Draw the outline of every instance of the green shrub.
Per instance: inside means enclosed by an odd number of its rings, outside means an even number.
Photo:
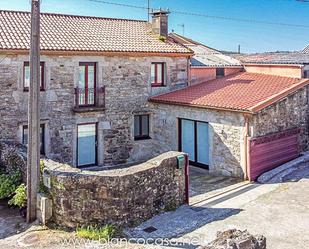
[[[25,184],[21,184],[15,191],[15,194],[11,200],[9,200],[8,204],[10,205],[14,205],[20,207],[18,208],[22,208],[26,206],[27,204],[27,199],[26,186]]]
[[[14,193],[16,189],[20,184],[22,180],[22,175],[20,171],[16,171],[9,174],[0,174],[0,199],[3,199],[9,197]]]
[[[106,225],[103,227],[90,226],[78,228],[76,229],[76,233],[77,237],[82,238],[90,239],[93,240],[98,240],[103,239],[107,240],[108,238],[112,238],[115,236],[116,232],[116,228],[112,225]]]

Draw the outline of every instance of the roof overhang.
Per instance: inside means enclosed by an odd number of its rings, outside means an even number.
[[[169,57],[190,57],[194,54],[190,52],[186,53],[169,52],[171,53],[153,52],[145,52],[123,51],[68,51],[62,50],[64,51],[54,50],[40,50],[40,54],[43,55],[47,55],[68,56],[82,56],[80,55],[89,56],[123,56],[144,57],[152,56]],[[9,55],[10,54],[15,55],[20,54],[27,55],[29,54],[29,50],[13,50],[15,49],[9,50],[1,50],[0,48],[0,53]]]
[[[191,107],[203,109],[209,109],[219,111],[226,111],[238,113],[254,114],[252,111],[248,110],[244,110],[229,108],[217,107],[213,106],[201,105],[191,104],[179,102],[174,102],[158,100],[150,98],[149,97],[149,102],[157,103],[162,104],[173,105]]]
[[[243,68],[243,66],[241,65],[205,65],[201,66],[189,66],[192,68],[199,69],[208,68],[206,69],[219,68]]]
[[[253,63],[243,62],[243,66],[269,66],[286,67],[296,67],[300,68],[304,67],[304,66],[306,63],[277,63]]]

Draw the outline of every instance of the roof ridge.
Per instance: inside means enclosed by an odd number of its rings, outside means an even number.
[[[148,23],[148,21],[144,20],[133,19],[125,18],[106,17],[92,16],[83,15],[71,14],[55,13],[49,12],[41,12],[41,15],[52,16],[59,16],[70,17],[83,18],[96,19],[113,20],[128,21],[139,22]],[[0,8],[0,12],[12,13],[31,14],[29,11],[11,10],[1,10]]]

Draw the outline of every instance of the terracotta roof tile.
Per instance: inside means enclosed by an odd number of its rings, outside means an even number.
[[[41,49],[51,51],[73,51],[108,52],[123,52],[178,53],[192,53],[191,51],[169,39],[165,42],[159,40],[157,36],[151,33],[151,24],[145,21],[107,18],[78,16],[44,13],[41,16]],[[0,11],[0,50],[28,50],[30,45],[30,13],[26,12],[6,11]]]
[[[277,76],[244,72],[203,83],[165,94],[150,98],[150,101],[170,104],[187,105],[208,108],[224,109],[253,112],[263,108],[269,104],[273,103],[281,98],[305,85],[309,84],[309,80],[299,79]]]

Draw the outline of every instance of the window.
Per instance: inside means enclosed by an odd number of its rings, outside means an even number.
[[[135,116],[134,117],[134,138],[135,140],[150,139],[149,132],[149,115],[137,115]]]
[[[309,78],[309,70],[305,70],[304,73],[304,78]]]
[[[45,155],[45,126],[46,125],[42,124],[40,126],[40,140],[41,138],[40,153],[43,155]],[[28,126],[26,125],[25,124],[22,128],[22,144],[26,145],[27,147],[28,143]]]
[[[216,68],[216,78],[220,78],[225,76],[225,73],[224,68]]]
[[[152,63],[151,66],[151,86],[155,87],[158,86],[164,86],[165,80],[165,63]]]
[[[79,80],[78,84],[77,93],[78,105],[81,106],[91,106],[95,105],[96,91],[96,63],[92,62],[83,62],[79,63]]]
[[[29,90],[30,82],[30,67],[29,62],[24,62],[23,73],[23,81],[24,91],[28,91]],[[40,90],[44,90],[44,67],[45,63],[43,62],[41,62],[40,65]]]

